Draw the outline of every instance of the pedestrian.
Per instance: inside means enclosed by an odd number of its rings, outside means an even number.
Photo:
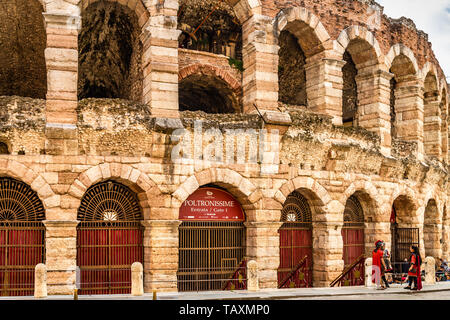
[[[375,248],[372,253],[372,282],[376,283],[377,290],[382,290],[389,286],[384,276],[384,270],[386,270],[385,261],[384,263],[383,256],[383,251],[382,249],[383,243],[381,240],[377,240],[375,244]],[[382,280],[386,285],[386,287],[383,285]]]
[[[422,289],[422,285],[420,265],[421,265],[422,261],[419,250],[417,246],[412,245],[410,248],[411,255],[409,261],[408,278],[409,278],[408,285],[405,289],[416,290],[420,290]],[[413,282],[414,283],[414,287],[412,287]]]
[[[391,263],[390,259],[390,255],[389,251],[386,247],[384,241],[383,244],[382,248],[383,252],[383,259],[385,263],[386,268],[385,272],[388,273],[388,272],[392,272],[393,269]]]

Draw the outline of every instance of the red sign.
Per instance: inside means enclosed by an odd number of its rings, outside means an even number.
[[[185,221],[244,221],[245,219],[243,211],[238,201],[229,193],[220,189],[207,187],[208,188],[200,188],[195,192],[186,200],[185,200],[180,209],[179,219]]]

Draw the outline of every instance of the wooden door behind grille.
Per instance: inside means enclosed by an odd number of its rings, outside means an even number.
[[[363,209],[357,197],[352,195],[347,201],[344,213],[344,225],[341,232],[343,240],[343,251],[344,269],[345,269],[357,261],[365,252],[364,223],[364,214]],[[359,274],[364,274],[364,265],[358,269]],[[354,283],[354,285],[364,285],[364,280]]]
[[[34,294],[34,282],[35,266],[40,263],[45,263],[45,227],[41,221],[45,219],[45,210],[36,192],[23,182],[11,178],[3,177],[0,180],[0,296],[28,296]]]
[[[282,285],[289,288],[312,287],[312,281],[312,213],[308,201],[300,192],[294,191],[287,198],[283,206],[281,217],[283,224],[279,231],[280,237],[280,264],[278,270],[278,286]],[[299,264],[306,257],[305,263],[300,270],[296,270]],[[290,278],[288,281],[286,277]]]
[[[29,296],[34,294],[34,284],[35,266],[40,263],[44,263],[45,259],[45,226],[40,222],[0,222],[0,296]]]
[[[131,265],[135,262],[143,262],[143,231],[140,222],[142,218],[140,208],[136,194],[127,187],[117,182],[111,180],[94,185],[88,189],[81,202],[77,219],[81,221],[77,228],[77,261],[81,274],[79,286],[81,294],[131,294]]]
[[[296,265],[306,256],[306,268],[301,272],[290,280],[288,286],[291,288],[312,287],[312,233],[311,224],[291,223],[286,223],[279,229],[280,237],[280,265],[278,269],[278,283],[282,282],[291,272]]]
[[[179,255],[178,286],[178,291],[199,291],[222,290],[223,287],[233,276],[245,257],[246,248],[245,243],[246,234],[243,222],[183,222],[179,228]]]
[[[135,262],[139,262],[143,263],[143,248],[142,244],[143,236],[143,232],[139,222],[82,222],[78,228],[77,233],[77,261],[80,268],[81,275],[80,294],[87,294],[91,295],[100,294],[127,294],[131,293],[131,265]]]

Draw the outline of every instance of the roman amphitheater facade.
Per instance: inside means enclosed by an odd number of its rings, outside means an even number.
[[[166,0],[8,0],[0,4],[0,145],[0,176],[22,182],[36,193],[45,210],[45,260],[49,294],[70,294],[75,286],[80,206],[86,193],[99,183],[113,180],[135,194],[142,215],[144,280],[145,290],[176,290],[179,259],[179,211],[184,201],[204,185],[225,189],[239,202],[245,214],[245,257],[258,263],[260,288],[278,288],[277,271],[280,264],[280,235],[283,205],[294,192],[301,194],[311,213],[312,247],[312,286],[328,286],[344,270],[343,249],[344,212],[350,198],[357,199],[363,213],[364,253],[369,256],[375,241],[382,238],[391,247],[391,216],[394,206],[398,225],[407,228],[418,228],[420,249],[424,255],[448,259],[450,254],[448,84],[426,35],[407,18],[392,19],[383,14],[383,8],[370,0],[278,0],[228,0],[227,9],[233,23],[239,27],[220,47],[200,41],[183,44],[179,39],[189,33],[189,24],[178,21],[190,1]],[[173,151],[180,141],[174,138],[181,127],[192,134],[199,122],[204,132],[210,129],[221,134],[223,139],[236,138],[235,130],[264,130],[278,139],[267,146],[279,151],[273,170],[264,170],[265,161],[173,161]],[[246,160],[250,158],[250,146],[241,150]],[[239,146],[233,145],[231,155]]]

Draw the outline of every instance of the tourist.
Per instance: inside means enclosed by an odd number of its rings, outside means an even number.
[[[372,257],[372,282],[376,282],[375,283],[377,287],[377,290],[382,290],[389,286],[384,275],[384,270],[386,270],[386,266],[384,261],[383,258],[383,251],[382,249],[383,243],[381,240],[377,240],[375,244],[375,249],[373,250]],[[386,286],[383,285],[382,280],[386,285]]]

